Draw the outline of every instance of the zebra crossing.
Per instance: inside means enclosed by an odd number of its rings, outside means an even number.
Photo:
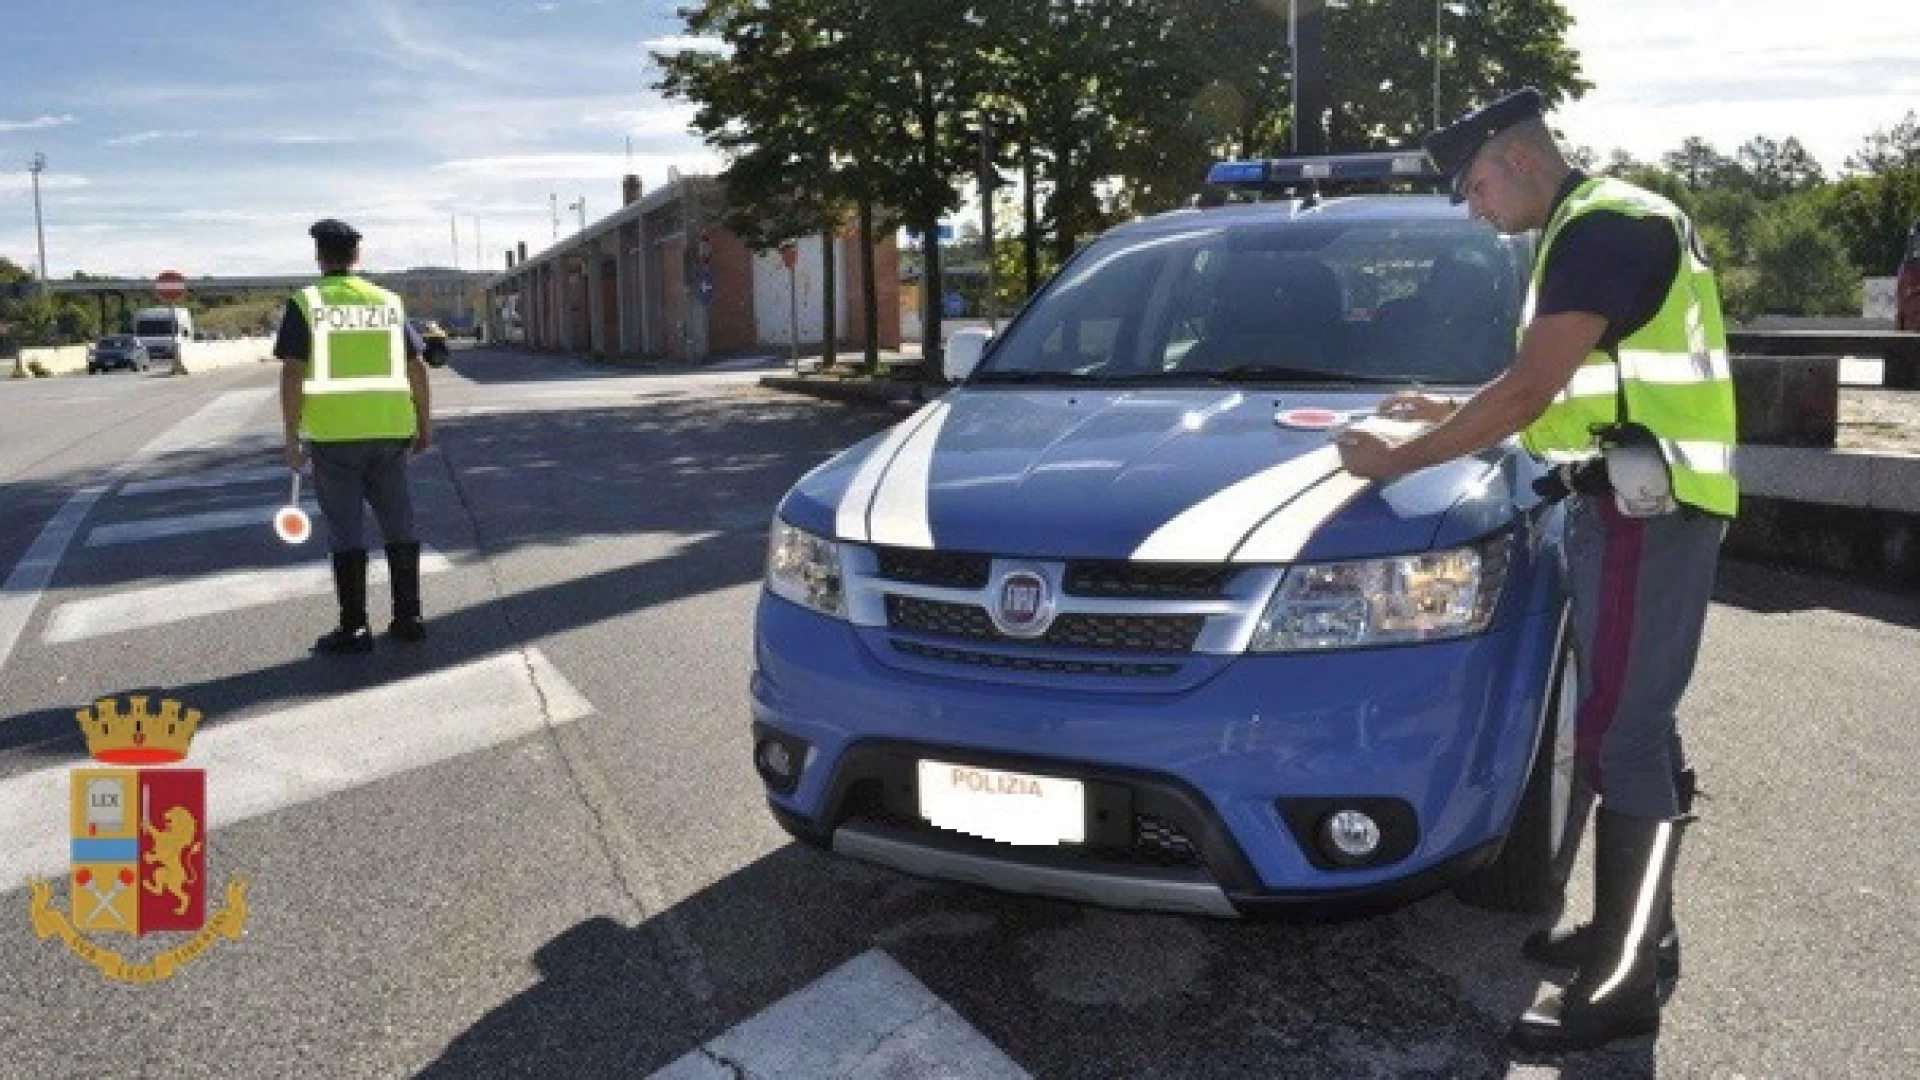
[[[285,499],[285,467],[232,462],[269,453],[278,441],[270,390],[235,390],[220,396],[75,492],[47,524],[0,591],[0,671],[21,638],[37,649],[83,648],[119,636],[180,633],[205,620],[332,595],[324,545],[311,545],[289,561],[147,580],[161,547],[205,540],[208,550],[286,554],[269,536],[272,515]],[[539,647],[522,646],[403,678],[285,707],[223,718],[196,736],[190,763],[220,778],[208,791],[208,826],[215,830],[320,802],[369,785],[588,720],[597,710]],[[853,959],[696,1048],[657,1075],[682,1078],[724,1075],[840,1076],[853,1075],[1023,1077],[1023,1070],[887,953],[875,949]],[[68,822],[46,809],[66,802],[71,760],[0,777],[0,820],[9,823],[9,843],[0,846],[0,895],[30,877],[58,876],[69,860]],[[79,588],[64,598],[59,582],[109,565],[116,584]],[[427,546],[422,553],[422,576],[454,574],[461,562]],[[382,552],[371,552],[370,586],[388,580]],[[184,460],[222,462],[183,469]]]

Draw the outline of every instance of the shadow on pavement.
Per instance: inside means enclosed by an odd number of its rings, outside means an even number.
[[[233,717],[303,700],[359,691],[472,661],[644,609],[756,581],[763,573],[766,528],[780,496],[804,472],[885,424],[886,417],[795,400],[692,397],[633,407],[455,417],[436,425],[437,450],[414,461],[413,486],[421,539],[458,563],[488,560],[526,550],[558,550],[651,533],[669,547],[665,554],[519,591],[451,613],[435,613],[433,576],[423,582],[431,637],[420,646],[401,649],[384,642],[368,657],[280,655],[245,673],[166,687],[166,695],[191,702],[210,718]],[[138,560],[116,559],[85,547],[87,530],[110,519],[284,501],[285,487],[271,486],[224,494],[202,490],[143,497],[137,511],[113,506],[118,498],[97,503],[40,606],[40,619],[60,603],[62,592],[191,579],[215,572],[316,563],[325,558],[324,541],[291,552],[272,538],[267,526],[143,542]],[[0,721],[0,749],[60,759],[83,753],[73,722],[75,704]],[[247,456],[195,453],[154,463],[153,475],[261,465],[274,456],[257,450]],[[57,478],[26,494],[26,501],[64,499],[70,478]],[[376,629],[384,626],[387,598],[378,586],[369,592]],[[229,544],[219,565],[209,566],[208,544]],[[110,636],[56,647],[87,649],[112,641]],[[190,641],[191,622],[167,630]]]
[[[1503,1077],[1511,1064],[1502,1044],[1507,1024],[1534,997],[1542,973],[1519,959],[1516,947],[1533,920],[1480,912],[1441,896],[1388,916],[1340,924],[1242,923],[1109,911],[927,882],[788,844],[634,928],[603,917],[579,923],[535,952],[538,984],[496,1008],[455,1039],[421,1075],[648,1075],[870,949],[882,949],[1027,1071],[1038,1077],[1188,1076],[1200,1077]],[[1652,1076],[1650,1041],[1565,1058],[1560,1076],[1600,1078]]]
[[[1920,629],[1920,596],[1908,590],[1898,590],[1836,575],[1776,566],[1731,558],[1721,559],[1713,601],[1762,614],[1784,614],[1807,611],[1831,611],[1911,629]]]

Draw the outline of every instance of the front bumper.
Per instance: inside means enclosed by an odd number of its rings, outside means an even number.
[[[920,874],[1102,904],[1224,915],[1280,908],[1346,913],[1404,902],[1445,886],[1496,855],[1525,783],[1552,659],[1554,629],[1548,616],[1519,615],[1481,637],[1445,643],[1305,656],[1238,656],[1198,683],[1167,692],[1018,687],[900,668],[875,652],[889,647],[886,632],[868,634],[763,593],[759,615],[752,703],[756,729],[805,741],[804,766],[791,792],[768,791],[769,804],[788,831],[820,846]],[[1045,849],[1020,848],[939,830],[918,819],[911,763],[924,758],[1081,779],[1088,784],[1089,843]],[[1403,806],[1410,830],[1402,853],[1375,865],[1343,869],[1320,858],[1294,810],[1323,801],[1362,798]],[[1104,836],[1092,821],[1102,809],[1111,820]],[[1176,843],[1146,843],[1164,828]]]

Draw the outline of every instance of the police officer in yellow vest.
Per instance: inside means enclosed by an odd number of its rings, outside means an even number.
[[[392,593],[391,637],[414,643],[426,637],[420,604],[419,553],[407,476],[408,455],[424,452],[431,443],[428,373],[421,359],[422,346],[409,327],[399,298],[351,272],[359,257],[359,233],[344,223],[328,218],[311,227],[322,280],[292,296],[285,309],[273,355],[282,361],[281,396],[288,465],[297,470],[311,457],[316,493],[329,533],[333,573],[340,611],[339,627],[317,640],[316,650],[331,653],[366,653],[373,647],[366,602],[368,558],[362,531],[363,505],[370,505],[384,540]]]
[[[1680,828],[1690,820],[1694,781],[1682,755],[1675,713],[1694,666],[1726,525],[1736,511],[1734,399],[1717,287],[1690,220],[1667,199],[1615,179],[1589,177],[1567,164],[1544,122],[1542,95],[1530,89],[1507,95],[1428,137],[1428,152],[1473,214],[1507,235],[1540,230],[1516,361],[1464,403],[1405,392],[1382,403],[1384,414],[1437,423],[1417,437],[1395,444],[1369,432],[1346,432],[1338,441],[1345,468],[1361,477],[1388,478],[1481,450],[1513,435],[1552,469],[1536,488],[1549,498],[1567,497],[1566,554],[1581,685],[1576,756],[1596,793],[1594,918],[1588,925],[1530,936],[1522,952],[1541,963],[1578,970],[1568,988],[1527,1010],[1509,1035],[1517,1050],[1550,1055],[1657,1031],[1661,1007],[1679,975],[1679,940],[1670,907]]]

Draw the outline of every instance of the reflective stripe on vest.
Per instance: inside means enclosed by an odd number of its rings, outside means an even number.
[[[1547,409],[1523,433],[1523,442],[1536,456],[1553,463],[1592,458],[1597,452],[1594,430],[1617,423],[1621,396],[1625,397],[1629,419],[1650,429],[1659,441],[1673,477],[1676,499],[1719,515],[1732,516],[1738,507],[1738,487],[1731,470],[1737,420],[1717,283],[1696,249],[1691,226],[1679,209],[1663,198],[1609,177],[1587,180],[1564,201],[1543,235],[1524,310],[1530,322],[1551,247],[1568,224],[1586,213],[1608,210],[1636,218],[1658,217],[1672,224],[1682,252],[1678,269],[1658,312],[1648,323],[1620,342],[1614,355],[1599,351],[1589,355]]]
[[[404,309],[392,294],[358,278],[342,276],[304,289],[294,298],[310,329],[310,353],[303,388],[302,426],[310,438],[322,442],[406,438],[416,434],[411,389],[406,373]]]

